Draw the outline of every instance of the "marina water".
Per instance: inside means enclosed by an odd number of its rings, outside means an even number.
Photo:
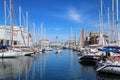
[[[27,56],[23,57],[14,58],[0,59],[0,80],[119,80],[120,78],[119,76],[110,75],[104,74],[98,74],[97,75],[95,66],[85,65],[80,64],[79,61],[78,57],[79,57],[77,52],[73,52],[72,50],[65,49],[61,51],[63,52],[59,54],[55,53],[55,51],[47,52],[40,54],[41,53],[37,53],[31,56]]]

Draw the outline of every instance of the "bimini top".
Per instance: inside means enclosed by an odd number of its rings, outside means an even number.
[[[104,49],[99,49],[100,51],[107,52],[111,52],[118,53],[120,51],[118,49],[114,49],[102,48]]]
[[[103,48],[108,48],[111,49],[109,48],[114,49],[120,49],[120,47],[118,46],[107,46]]]
[[[0,49],[7,49],[11,47],[10,45],[6,45],[0,44]]]

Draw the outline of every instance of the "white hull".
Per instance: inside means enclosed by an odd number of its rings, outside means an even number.
[[[114,66],[116,65],[112,66],[114,65],[107,65],[105,66],[104,66],[100,69],[98,70],[97,68],[97,72],[102,72],[107,73],[116,74],[120,75],[120,65],[118,66],[119,65]]]
[[[46,47],[42,49],[42,52],[48,51],[52,51],[54,50],[50,47]]]
[[[57,50],[56,53],[61,53],[62,51],[61,50]]]
[[[108,73],[120,75],[120,63],[116,62],[109,64],[105,64],[96,70],[98,72]]]
[[[46,51],[52,51],[54,50],[50,47],[46,47],[45,50]]]
[[[24,56],[34,54],[34,51],[29,51],[29,49],[27,50],[28,49],[23,50],[19,49],[14,49],[14,50],[18,55],[19,56]]]
[[[33,52],[18,52],[18,55],[21,56],[25,56],[30,55],[35,53]]]
[[[18,57],[18,56],[17,52],[11,51],[7,51],[0,53],[0,58],[9,58]]]

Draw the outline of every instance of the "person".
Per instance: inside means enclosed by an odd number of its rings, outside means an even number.
[[[104,55],[102,59],[104,62],[106,61],[106,57]]]

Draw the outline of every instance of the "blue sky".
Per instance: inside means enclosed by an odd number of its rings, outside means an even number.
[[[86,32],[94,31],[98,31],[99,29],[99,16],[100,4],[100,0],[14,0],[15,2],[15,25],[18,25],[19,21],[18,14],[18,10],[19,4],[22,8],[22,15],[25,16],[25,12],[27,9],[29,13],[29,17],[30,29],[32,33],[33,31],[33,27],[32,25],[34,21],[36,29],[36,30],[39,34],[40,32],[38,31],[42,22],[45,29],[45,34],[46,38],[47,38],[52,41],[55,41],[55,37],[57,36],[59,37],[59,41],[63,41],[61,42],[68,40],[68,38],[70,34],[71,26],[73,31],[72,35],[73,34],[77,33],[77,36],[80,36],[80,32],[82,28],[84,28]],[[111,1],[113,0],[103,0],[103,19],[104,17],[103,23],[105,27],[104,28],[104,32],[107,32],[107,8],[110,7],[110,18],[111,16],[111,3],[112,5]],[[0,10],[1,10],[0,13],[1,18],[0,19],[0,24],[3,25],[4,23],[4,17],[1,17],[4,16],[3,10],[3,1],[5,0],[0,0],[0,7],[1,5]],[[9,7],[9,0],[7,0],[7,24],[9,24],[9,13],[8,15]],[[24,19],[21,20],[23,20],[22,23],[24,26]],[[96,23],[96,27],[95,25]],[[119,6],[120,8],[120,5]]]

